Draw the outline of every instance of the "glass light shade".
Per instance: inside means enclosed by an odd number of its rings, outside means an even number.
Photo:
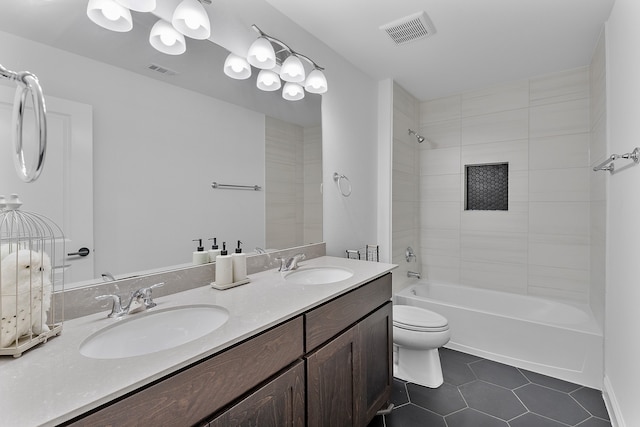
[[[318,69],[313,69],[309,74],[305,82],[305,90],[310,93],[321,94],[327,92],[328,87],[326,78],[323,72]]]
[[[178,55],[184,53],[186,50],[186,43],[183,34],[179,33],[169,22],[159,19],[150,31],[149,41],[152,46],[159,51],[171,55]]]
[[[280,76],[284,81],[298,83],[305,81],[305,71],[303,65],[301,61],[296,55],[292,54],[285,60],[281,67]]]
[[[253,42],[248,51],[247,59],[249,63],[257,68],[264,69],[272,69],[276,64],[276,57],[274,49],[271,43],[265,37],[260,37]]]
[[[89,0],[87,7],[87,15],[91,21],[104,28],[118,32],[126,32],[131,30],[133,26],[130,10],[117,3],[113,0]]]
[[[203,40],[208,38],[211,33],[211,27],[208,15],[203,5],[197,0],[183,0],[175,9],[172,18],[172,25],[181,33],[191,38]]]
[[[271,70],[261,70],[257,77],[257,87],[264,91],[273,91],[278,90],[281,86],[281,81],[279,75],[275,72]]]
[[[240,80],[246,79],[251,76],[251,67],[247,61],[243,58],[231,52],[227,57],[224,64],[224,73],[229,77]]]
[[[150,12],[156,9],[156,0],[116,0],[119,4],[128,9],[140,12]]]
[[[298,83],[287,82],[284,86],[282,93],[283,98],[290,101],[294,101],[302,99],[305,97],[304,90],[301,85],[297,84]]]

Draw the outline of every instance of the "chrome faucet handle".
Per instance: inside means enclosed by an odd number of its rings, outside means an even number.
[[[152,290],[156,288],[162,287],[165,283],[164,282],[160,282],[160,283],[155,284],[148,287],[142,288],[138,291],[140,295],[143,298],[146,308],[152,308],[156,306],[157,305],[152,299]]]
[[[125,313],[125,310],[123,309],[120,296],[111,294],[96,296],[95,299],[100,301],[103,300],[111,299],[113,303],[112,306],[111,311],[108,315],[109,318],[120,317]]]
[[[298,253],[288,260],[287,261],[286,269],[289,270],[294,270],[298,268],[298,262],[305,259],[306,257],[307,256],[303,253]]]

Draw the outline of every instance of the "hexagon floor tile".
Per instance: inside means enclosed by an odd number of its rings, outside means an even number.
[[[368,427],[470,427],[612,427],[600,391],[456,351],[442,348],[440,353],[445,383],[437,389],[431,389],[395,378],[391,398],[395,406],[390,414],[374,418]]]

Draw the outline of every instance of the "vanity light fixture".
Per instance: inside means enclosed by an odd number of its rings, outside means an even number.
[[[295,53],[293,53],[287,57],[283,64],[280,72],[280,76],[284,81],[298,83],[305,81],[305,72],[304,67],[302,63]]]
[[[172,18],[172,26],[186,36],[196,39],[203,40],[208,38],[211,33],[210,21],[206,11],[201,3],[197,0],[183,0],[175,9]]]
[[[325,76],[323,72],[317,68],[316,68],[310,72],[306,79],[304,88],[307,92],[312,93],[321,94],[327,92],[327,81]]]
[[[133,26],[132,17],[129,9],[116,2],[115,0],[89,0],[87,7],[87,15],[91,21],[104,28],[117,32],[127,32],[131,30]]]
[[[292,101],[303,99],[305,95],[302,86],[296,83],[292,82],[286,82],[283,89],[282,95],[284,99]]]
[[[211,33],[211,27],[209,18],[203,4],[211,4],[211,0],[182,0],[173,12],[170,23],[165,20],[161,19],[153,26],[149,38],[150,44],[161,52],[172,55],[178,55],[186,51],[185,35],[195,39],[207,39]],[[87,15],[93,22],[102,27],[113,31],[122,32],[130,31],[133,26],[131,10],[139,12],[153,12],[156,8],[156,0],[88,0]]]
[[[163,53],[171,55],[178,55],[184,53],[186,50],[186,42],[183,34],[178,31],[168,22],[161,19],[155,23],[150,32],[149,41],[154,48]]]
[[[247,59],[250,64],[257,68],[269,70],[276,66],[276,54],[271,42],[264,37],[260,37],[252,43],[249,49]]]
[[[294,51],[287,45],[281,41],[261,31],[257,26],[253,24],[252,28],[260,35],[249,47],[246,63],[249,64],[249,72],[228,72],[231,63],[237,63],[241,58],[233,52],[229,54],[225,62],[224,69],[226,75],[236,79],[248,79],[251,75],[250,66],[252,65],[261,70],[257,77],[256,86],[263,91],[274,91],[283,86],[281,80],[285,82],[282,94],[283,98],[289,100],[298,100],[304,98],[305,90],[310,93],[321,94],[326,93],[328,89],[327,80],[323,72],[324,68],[320,67],[312,60],[306,56]],[[302,58],[312,66],[311,72],[307,75]]]
[[[277,90],[281,88],[281,81],[279,76],[275,71],[263,69],[259,73],[257,77],[257,87],[264,91],[273,91]]]
[[[224,72],[227,76],[232,78],[241,80],[249,78],[251,75],[251,67],[246,59],[232,53],[227,56],[224,65]]]

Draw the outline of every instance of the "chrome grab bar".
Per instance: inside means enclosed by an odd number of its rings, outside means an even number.
[[[222,188],[231,189],[247,189],[252,190],[259,191],[263,188],[262,187],[258,185],[239,185],[227,184],[223,184],[216,182],[212,182],[211,187],[215,189],[224,189]]]
[[[43,92],[36,75],[26,71],[22,72],[15,72],[7,69],[0,65],[0,77],[9,79],[18,83],[14,99],[13,112],[13,124],[12,137],[13,135],[14,164],[19,177],[23,182],[33,182],[40,176],[44,163],[46,152],[47,139],[46,108]],[[23,139],[23,128],[24,116],[28,93],[30,94],[34,109],[38,141],[37,160],[35,167],[28,167],[25,159]]]

